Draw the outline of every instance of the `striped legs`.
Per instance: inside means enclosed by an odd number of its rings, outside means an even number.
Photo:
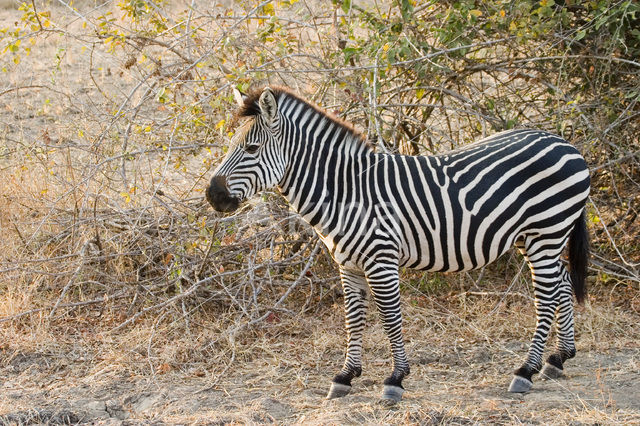
[[[560,273],[561,277],[559,301],[558,307],[556,311],[556,317],[557,343],[556,349],[548,358],[541,372],[542,378],[557,378],[562,376],[563,372],[563,365],[566,360],[574,357],[576,352],[575,346],[574,333],[573,306],[572,287],[569,274],[563,264],[560,264]]]
[[[393,403],[400,400],[403,392],[402,381],[405,376],[409,374],[409,367],[402,338],[402,319],[400,309],[399,278],[397,264],[381,263],[374,264],[366,273],[366,279],[364,273],[340,268],[345,300],[345,321],[347,332],[347,353],[343,368],[334,378],[327,399],[335,398],[347,395],[351,389],[351,380],[361,375],[362,336],[365,323],[366,299],[366,292],[369,287],[382,322],[385,332],[390,341],[393,358],[393,372],[384,382],[384,390],[382,399]]]
[[[509,388],[510,392],[528,392],[532,385],[532,375],[541,371],[544,350],[551,326],[555,319],[557,323],[558,339],[557,350],[549,358],[543,372],[544,376],[557,377],[561,374],[563,362],[575,355],[575,350],[573,324],[573,308],[572,289],[568,273],[560,260],[560,251],[549,250],[550,244],[538,241],[530,246],[536,246],[541,248],[536,253],[532,253],[532,248],[525,249],[522,242],[517,242],[516,246],[522,252],[530,266],[534,289],[537,322],[536,327],[526,360],[523,365],[514,372],[514,378]]]
[[[347,349],[345,362],[341,371],[334,377],[331,388],[326,398],[330,399],[345,396],[351,391],[351,380],[361,375],[362,336],[365,325],[366,309],[367,282],[363,273],[359,271],[350,270],[340,267],[342,287],[343,285],[345,309],[345,324],[347,332]]]
[[[410,371],[408,361],[406,356],[402,334],[402,319],[400,307],[399,278],[398,265],[380,262],[373,265],[367,273],[367,277],[376,306],[382,321],[385,332],[390,342],[393,359],[393,372],[384,382],[383,401],[393,403],[400,401],[403,391],[402,380]]]

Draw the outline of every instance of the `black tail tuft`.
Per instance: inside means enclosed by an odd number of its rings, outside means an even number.
[[[582,215],[577,219],[569,238],[569,252],[570,274],[573,289],[576,299],[579,304],[583,304],[587,294],[586,280],[587,274],[587,270],[589,259],[589,239],[586,224],[585,212],[583,211]]]

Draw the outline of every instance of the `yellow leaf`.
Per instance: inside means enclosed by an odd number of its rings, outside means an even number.
[[[126,203],[130,203],[131,199],[130,194],[127,192],[121,192],[120,195],[124,198],[125,202]]]
[[[77,133],[79,138],[83,138],[84,136],[84,134],[83,130],[79,129]]]
[[[274,16],[275,12],[275,11],[274,7],[272,3],[267,3],[263,8],[263,13],[267,15]]]
[[[482,15],[482,11],[475,9],[474,10],[470,10],[470,14],[476,17],[480,17]]]
[[[215,129],[218,130],[222,128],[225,124],[225,120],[223,119],[221,120],[216,124]]]
[[[88,22],[84,21],[82,23],[82,27],[84,30],[87,26],[87,23]]]
[[[49,20],[47,19],[45,19],[42,23],[43,27],[47,28],[50,27],[51,24]]]
[[[20,62],[20,58],[17,54],[15,57],[14,55],[13,61],[15,64],[19,64]]]

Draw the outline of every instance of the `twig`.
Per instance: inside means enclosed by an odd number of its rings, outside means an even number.
[[[165,307],[191,295],[197,291],[201,286],[212,281],[218,277],[212,276],[195,282],[187,291],[178,294],[164,301],[144,309],[138,312],[117,326],[112,329],[108,332],[113,333],[136,321],[138,318],[147,313]]]
[[[63,303],[58,306],[58,308],[73,308],[97,304],[105,303],[110,300],[120,299],[128,296],[128,293],[125,289],[119,292],[112,295],[108,295],[106,294],[100,297],[91,300],[79,302],[67,303]],[[53,309],[49,307],[44,307],[42,308],[37,308],[22,312],[8,317],[0,318],[0,323],[8,322],[13,321],[25,316]]]
[[[86,251],[91,241],[86,241],[82,246],[79,256],[80,260],[79,264],[76,268],[71,278],[65,286],[62,291],[55,304],[48,315],[49,319],[53,317],[61,302],[69,289],[75,282],[83,266],[85,265]]]
[[[33,0],[31,1],[33,8],[34,14],[36,18],[39,25],[40,30],[43,30],[44,28],[41,21],[36,7],[35,0]]]

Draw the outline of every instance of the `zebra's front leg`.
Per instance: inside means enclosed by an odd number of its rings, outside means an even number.
[[[353,378],[361,375],[362,336],[365,325],[366,307],[367,283],[363,272],[354,270],[348,270],[342,267],[340,268],[342,287],[343,285],[345,309],[345,323],[347,334],[347,345],[345,362],[343,368],[334,378],[326,399],[331,399],[346,396],[351,390],[351,382]]]
[[[391,375],[385,379],[383,393],[381,402],[388,404],[395,404],[401,400],[404,389],[402,385],[402,379],[411,372],[409,366],[404,347],[402,335],[402,319],[400,307],[399,280],[398,268],[396,264],[391,265],[380,261],[367,274],[367,279],[386,334],[390,342],[393,359],[393,370]]]

